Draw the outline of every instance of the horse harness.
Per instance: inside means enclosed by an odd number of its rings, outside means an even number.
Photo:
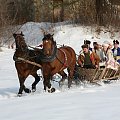
[[[59,70],[61,71],[63,69],[65,69],[63,68],[68,66],[67,61],[67,59],[68,61],[67,56],[64,50],[60,49],[58,49],[62,52],[63,52],[65,60],[64,61],[63,63],[58,57],[57,55],[56,58],[61,62],[59,63],[63,64],[63,67]]]
[[[43,54],[43,53],[42,51],[39,57],[42,62],[51,62],[56,58],[57,52],[57,47],[54,43],[54,47],[52,51],[54,53],[50,56],[47,56]]]
[[[54,46],[52,52],[53,54],[50,56],[45,56],[41,50],[41,54],[38,56],[41,61],[44,62],[51,62],[57,58],[60,63],[64,65],[63,66],[60,71],[66,67],[68,66],[67,63],[67,56],[64,50],[60,49],[57,49],[56,41],[55,43],[54,41]],[[29,58],[29,54],[30,52],[28,48],[23,49],[21,51],[25,53],[24,56],[21,57],[28,60],[31,58]],[[64,54],[64,58],[65,58],[64,62],[61,60],[59,58],[57,54],[58,50],[62,52]],[[14,53],[13,60],[18,63],[24,62],[20,60],[19,60],[17,56],[16,57],[16,53]],[[20,49],[16,48],[16,51]]]
[[[50,56],[46,56],[43,54],[40,55],[40,60],[43,62],[49,62],[49,63],[56,59],[62,64],[63,64],[63,66],[60,71],[64,69],[64,68],[68,66],[67,63],[67,59],[68,61],[67,56],[64,50],[57,48],[57,46],[55,42],[54,45],[52,52],[53,54]],[[62,52],[64,54],[64,58],[65,58],[64,62],[61,60],[59,58],[57,52],[58,54],[58,50]]]
[[[27,48],[23,51],[22,49],[21,52],[24,52],[24,56],[23,54],[21,57],[26,60],[31,60],[33,58],[37,58],[39,55],[34,52],[34,50],[29,50],[31,49]],[[20,62],[18,63],[22,62],[24,61],[19,60],[19,58],[21,56],[15,56],[17,55],[16,52],[16,51],[20,49],[16,48],[16,50],[14,54],[13,59],[15,62]],[[30,53],[33,53],[32,57],[31,55],[30,57]],[[40,53],[41,55],[41,51],[39,51]]]
[[[27,59],[29,58],[29,50],[27,49],[23,51],[21,51],[25,53],[22,57],[22,58]],[[20,63],[24,61],[19,60],[18,57],[17,55],[16,57],[16,50],[15,52],[13,58],[14,61],[18,63],[19,62]],[[18,48],[16,48],[17,51]]]

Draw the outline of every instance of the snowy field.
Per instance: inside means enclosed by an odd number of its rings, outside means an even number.
[[[82,87],[84,86],[74,87],[68,90],[67,88],[61,90],[58,86],[56,82],[52,84],[58,89],[55,93],[48,93],[43,91],[43,87],[42,82],[41,80],[37,86],[37,91],[34,93],[29,94],[23,93],[23,97],[17,97],[17,93],[19,88],[19,82],[17,76],[16,70],[14,66],[14,62],[12,58],[14,53],[14,50],[8,49],[4,47],[2,52],[0,52],[0,120],[120,120],[120,82],[116,81],[110,84],[106,84],[100,83],[103,85],[99,87],[95,86],[90,86]],[[89,39],[93,36],[89,33],[84,33],[84,32],[83,28],[79,27],[64,26],[60,30],[59,26],[55,28],[55,33],[54,37],[57,42],[58,43],[72,46],[75,50],[78,55],[80,49],[80,47],[83,43],[84,38],[85,39]],[[29,88],[30,88],[33,81],[33,77],[29,76],[26,81],[25,85]],[[30,39],[28,34],[24,27],[23,33],[25,33],[25,37],[29,39]],[[107,40],[110,38],[102,35],[103,39]],[[36,38],[35,33],[33,35],[31,32],[32,36],[32,37]],[[39,25],[37,26],[36,24],[35,31]],[[31,24],[29,23],[29,28]]]

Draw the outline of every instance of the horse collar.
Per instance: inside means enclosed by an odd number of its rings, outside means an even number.
[[[51,62],[56,58],[57,52],[57,46],[55,45],[54,44],[53,53],[51,56],[46,56],[43,54],[40,55],[40,60],[43,62]]]

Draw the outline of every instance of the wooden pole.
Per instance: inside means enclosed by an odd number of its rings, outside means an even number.
[[[43,67],[39,64],[25,59],[20,57],[18,57],[18,60],[20,60],[25,62],[36,66],[41,68]]]

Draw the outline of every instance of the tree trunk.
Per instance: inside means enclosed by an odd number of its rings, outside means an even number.
[[[103,5],[103,0],[97,0],[95,1],[96,3],[95,2],[96,8],[96,20],[99,25],[103,25],[103,11],[102,13]]]
[[[53,0],[53,22],[60,22],[64,21],[64,4],[63,0]]]

